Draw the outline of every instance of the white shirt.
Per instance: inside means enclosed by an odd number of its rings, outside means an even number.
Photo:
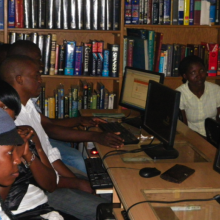
[[[50,143],[48,137],[43,128],[41,124],[41,119],[40,115],[35,108],[34,104],[33,103],[30,98],[30,100],[27,102],[26,106],[22,105],[22,108],[20,113],[17,118],[16,117],[15,123],[17,126],[22,125],[28,125],[32,127],[36,132],[40,140],[42,147],[50,162],[51,163],[59,159],[61,159],[61,156],[59,151],[57,148],[53,148]]]
[[[206,136],[205,128],[204,123],[206,118],[210,117],[211,118],[216,119],[217,112],[217,108],[220,107],[220,86],[217,85],[209,82],[205,81],[205,87],[204,94],[199,98],[191,92],[188,86],[188,82],[187,82],[176,89],[177,90],[181,92],[180,107],[181,110],[185,110],[188,123],[188,126],[193,130],[199,133],[204,136]]]
[[[1,204],[0,205],[0,220],[11,220],[9,218],[2,209]]]

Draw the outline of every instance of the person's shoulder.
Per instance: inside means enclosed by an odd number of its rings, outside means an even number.
[[[205,81],[205,85],[209,88],[213,89],[220,90],[220,86],[217,84],[211,82]]]
[[[176,89],[177,91],[184,92],[187,88],[187,83],[185,83],[183,84],[177,88]]]

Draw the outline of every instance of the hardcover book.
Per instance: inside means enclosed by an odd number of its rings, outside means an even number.
[[[84,11],[84,29],[87,30],[91,30],[92,28],[91,15],[92,17],[92,1],[90,0],[84,0],[85,7],[83,11]]]
[[[31,34],[25,33],[24,36],[24,40],[30,40],[31,42]]]
[[[55,0],[54,3],[55,12],[54,15],[54,28],[57,29],[61,29],[62,27],[62,1],[58,0]]]
[[[131,17],[132,13],[131,10],[132,4],[132,0],[125,0],[125,10],[124,8],[125,12],[125,15],[124,20],[125,24],[131,24]]]
[[[105,88],[104,91],[104,109],[108,109],[109,99],[109,92],[107,88]]]
[[[215,25],[219,25],[219,21],[220,17],[219,18],[220,14],[220,1],[216,1],[216,5],[215,18]]]
[[[97,69],[96,74],[97,76],[101,76],[102,75],[103,63],[103,54],[104,42],[102,41],[98,41],[97,44]]]
[[[159,64],[160,60],[161,48],[163,40],[163,33],[155,32],[155,45],[154,60],[154,70],[155,72],[159,72]]]
[[[63,13],[62,12],[63,16],[63,29],[68,29],[68,9],[69,5],[68,2],[70,1],[66,0],[63,0],[62,5],[63,3],[62,7],[63,5],[62,9]],[[72,7],[77,6],[73,4],[74,5],[70,6],[70,20],[72,16],[73,11],[72,13]],[[73,9],[76,10],[76,7]]]
[[[166,76],[172,76],[172,69],[173,55],[173,44],[168,44],[167,47],[167,65]]]
[[[15,26],[15,0],[9,0],[8,3],[8,27],[10,28],[14,28]],[[29,0],[25,0],[27,1]]]
[[[59,49],[58,62],[58,75],[64,75],[64,71],[65,61],[64,56],[65,58],[65,52],[64,45],[59,45]]]
[[[97,95],[94,91],[92,94],[92,103],[90,105],[91,109],[96,109],[97,107]]]
[[[120,30],[120,15],[121,1],[119,0],[112,0],[113,2],[113,7],[112,22],[112,29],[115,30]]]
[[[152,1],[154,0],[148,0],[147,5],[148,3],[147,8],[147,24],[152,24]]]
[[[178,23],[179,25],[183,25],[184,15],[184,0],[178,0]]]
[[[81,28],[82,30],[84,26],[83,19],[83,9],[84,7],[83,0],[76,0],[77,2],[76,7],[77,5],[77,14],[76,12],[77,17],[76,22],[77,20],[77,29],[81,30]]]
[[[51,34],[47,34],[49,35],[46,35],[44,45],[44,59],[43,61],[44,65],[44,69],[43,74],[45,75],[49,75],[49,70],[50,60],[51,44],[52,37]]]
[[[55,75],[55,69],[56,53],[56,44],[57,38],[56,34],[52,34],[51,41],[51,46],[50,61],[50,66],[49,75]]]
[[[93,0],[92,7],[92,13],[93,11],[92,16],[92,29],[94,30],[98,30],[98,0]]]
[[[33,43],[37,44],[38,38],[38,33],[34,32],[30,34],[30,38],[32,39],[30,39]]]
[[[36,0],[31,0],[31,28],[38,28],[38,21],[37,23],[38,19],[38,1]]]
[[[60,45],[56,44],[56,48],[55,57],[55,75],[58,75],[58,71],[59,67],[58,68],[59,60],[59,46]]]
[[[218,49],[219,45],[215,43],[211,43],[207,44],[209,45],[209,51],[208,66],[208,76],[216,76],[218,65],[217,67],[218,61]]]
[[[106,0],[99,0],[98,3],[98,29],[101,30],[106,30],[106,10],[105,12],[106,6]]]
[[[178,25],[178,0],[174,1],[173,2],[172,13],[171,11],[172,15],[172,25]]]
[[[168,25],[170,25],[171,21],[171,0],[164,0],[164,11],[163,24]]]
[[[109,94],[108,108],[109,109],[114,109],[114,99],[115,101],[116,94],[112,93]]]
[[[54,27],[54,18],[53,20],[54,12],[54,1],[52,0],[47,0],[46,3],[46,29],[53,29]]]
[[[9,35],[9,43],[12,44],[15,42],[16,42],[16,33],[14,32],[10,32]]]
[[[83,50],[83,74],[81,75],[88,76],[89,74],[90,69],[91,71],[91,63],[92,49],[91,51],[92,44],[90,43],[84,43]]]
[[[173,56],[172,67],[172,71],[171,75],[176,77],[179,76],[178,69],[180,61],[181,55],[181,48],[179,44],[174,44],[173,47]]]
[[[22,0],[15,0],[15,28],[24,28],[24,1]],[[0,5],[1,5],[1,1],[0,0]],[[0,28],[1,30],[1,26]],[[1,6],[0,7],[1,9]]]
[[[64,85],[62,84],[61,83],[58,87],[58,117],[59,119],[63,119],[64,117]]]
[[[108,49],[104,49],[103,54],[103,65],[102,76],[104,77],[108,77],[109,75],[109,50]]]
[[[75,59],[74,61],[75,56],[76,42],[74,41],[67,41],[65,55],[66,59],[65,60],[65,64],[64,75],[74,75],[75,67]]]
[[[46,0],[39,0],[38,3],[38,27],[41,28],[45,28],[46,22]]]
[[[152,9],[153,7],[152,12],[152,24],[159,24],[159,0],[153,0]]]
[[[109,50],[109,76],[114,77],[118,77],[119,75],[119,58],[120,54],[119,53],[119,45],[115,44],[108,44],[107,46]]]
[[[54,119],[55,117],[55,98],[53,97],[49,97],[48,100],[48,117]]]
[[[81,104],[79,107],[79,95],[78,97],[79,90],[78,86],[73,86],[71,87],[72,97],[72,106],[71,104],[72,108],[72,117],[77,117],[78,115],[78,110],[81,105],[81,109],[82,107],[82,99],[81,101],[80,105]]]
[[[75,68],[74,75],[82,75],[82,70],[83,54],[83,46],[76,46],[75,57]]]
[[[105,86],[100,82],[98,82],[97,85],[97,90],[100,91],[100,98],[99,109],[104,109],[104,94]]]
[[[190,0],[185,0],[184,3],[184,25],[189,25],[189,20],[190,6]]]
[[[98,42],[94,40],[92,42],[91,40],[92,48],[92,53],[91,68],[90,75],[95,76],[96,76],[97,66],[97,60],[98,46]]]
[[[132,0],[131,13],[131,24],[139,24],[139,0]]]
[[[143,23],[146,24],[147,24],[147,20],[148,10],[148,0],[144,0],[144,10]]]
[[[83,101],[82,105],[82,109],[88,109],[88,85],[86,81],[87,80],[80,80],[82,91]]]
[[[144,18],[144,0],[139,0],[139,24],[143,24]]]
[[[0,29],[4,29],[4,0],[0,0]]]
[[[194,25],[200,25],[200,21],[201,11],[201,0],[193,0],[195,1],[194,8]]]
[[[163,20],[164,10],[163,11],[164,5],[164,0],[159,0],[159,23],[158,24],[162,25],[163,24]]]
[[[65,95],[64,98],[64,118],[69,118],[69,99],[67,95]]]
[[[104,30],[111,30],[113,29],[112,26],[113,10],[113,6],[112,3],[113,5],[113,0],[106,0],[106,6],[105,4],[106,10],[106,14],[105,12],[106,16],[106,23],[105,25],[106,29]]]
[[[209,25],[210,23],[209,17],[210,15],[210,2],[206,1],[204,1],[202,0],[201,3],[201,8],[200,21],[200,25]]]
[[[127,42],[127,65],[128,67],[132,67],[133,65],[133,53],[134,43],[134,39],[128,39]]]
[[[123,50],[123,75],[125,71],[125,67],[127,66],[127,50],[128,48],[127,43],[128,39],[127,41],[127,36],[125,36],[124,39],[123,44],[124,42],[123,47],[124,45]]]
[[[194,0],[190,0],[190,4],[189,17],[189,25],[194,25]]]
[[[90,82],[87,84],[88,88],[88,96],[87,105],[87,109],[91,109],[91,104],[92,96],[93,88],[93,84],[94,83]]]
[[[70,0],[70,15],[69,19],[70,17],[69,25],[70,29],[75,29],[77,28],[76,17],[77,17],[76,14],[77,13],[76,10],[77,6],[76,8],[76,0]],[[68,16],[67,17],[66,15],[65,28],[66,30],[68,27]],[[66,11],[67,15],[68,15],[68,11],[67,13]]]

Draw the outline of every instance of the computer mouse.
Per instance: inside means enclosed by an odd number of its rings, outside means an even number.
[[[146,168],[142,168],[139,172],[139,174],[141,177],[148,178],[160,175],[161,171],[160,172],[157,168],[149,167],[144,167]]]
[[[92,155],[97,155],[98,154],[98,150],[96,148],[92,148],[90,152]]]

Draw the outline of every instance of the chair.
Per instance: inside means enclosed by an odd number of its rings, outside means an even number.
[[[205,121],[205,129],[206,131],[207,141],[217,148],[218,150],[218,146],[220,145],[220,123],[215,120],[211,118],[206,118]]]

